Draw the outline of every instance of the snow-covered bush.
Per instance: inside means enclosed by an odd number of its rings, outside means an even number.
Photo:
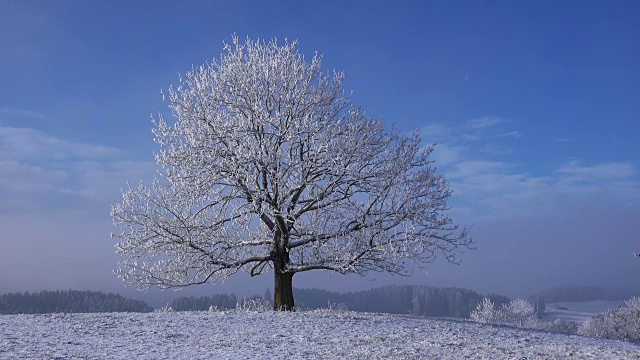
[[[326,308],[330,311],[344,312],[349,311],[348,306],[344,303],[332,303],[328,302],[328,307]]]
[[[588,336],[629,341],[637,343],[640,343],[640,297],[633,297],[626,301],[625,305],[613,310],[608,310],[582,323],[578,328],[578,334]]]
[[[539,322],[534,308],[528,301],[521,299],[516,299],[501,307],[498,312],[498,320],[501,324],[524,328],[536,328]]]
[[[482,302],[478,304],[477,308],[471,313],[470,318],[472,321],[482,323],[496,323],[497,312],[494,303],[490,299],[485,297]]]
[[[576,321],[561,319],[556,319],[552,322],[541,323],[541,330],[559,333],[570,334],[577,334],[578,323]]]
[[[163,313],[174,312],[174,309],[170,306],[167,303],[167,305],[161,308],[155,309],[154,312],[157,313]]]
[[[240,303],[236,304],[236,311],[259,312],[265,312],[273,310],[272,304],[259,297],[254,297],[256,298],[245,299]]]
[[[539,328],[540,324],[538,320],[533,306],[525,300],[521,299],[514,300],[497,308],[490,299],[485,298],[471,314],[470,319],[475,322],[495,324],[505,325],[524,328]]]

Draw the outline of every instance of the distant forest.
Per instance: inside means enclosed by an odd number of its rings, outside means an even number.
[[[327,308],[329,306],[343,307],[349,310],[364,312],[379,312],[399,314],[408,314],[431,317],[449,317],[468,318],[470,314],[485,297],[471,290],[452,287],[448,288],[442,288],[423,286],[406,286],[387,286],[356,292],[340,293],[317,289],[294,289],[294,296],[296,300],[296,306],[305,309]],[[497,306],[508,303],[510,299],[505,296],[494,294],[487,295]]]
[[[55,291],[42,291],[38,293],[11,293],[0,295],[0,314],[31,314],[54,313],[82,313],[105,312],[149,312],[154,309],[142,301],[126,298],[118,294],[97,292],[95,291],[57,290]]]

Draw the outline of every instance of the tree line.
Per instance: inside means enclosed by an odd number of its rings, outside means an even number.
[[[367,312],[378,312],[400,314],[411,314],[419,316],[438,317],[449,317],[468,318],[485,296],[491,299],[494,303],[499,305],[509,303],[510,299],[504,295],[491,294],[484,296],[472,290],[452,287],[442,288],[425,286],[391,285],[357,292],[341,293],[318,289],[303,289],[295,288],[294,293],[300,308],[312,309],[323,308],[330,306],[336,306],[354,311]]]
[[[31,314],[54,313],[82,313],[105,312],[149,312],[154,309],[143,301],[126,298],[118,294],[95,291],[63,290],[48,291],[47,290],[39,292],[11,293],[0,295],[0,314]]]

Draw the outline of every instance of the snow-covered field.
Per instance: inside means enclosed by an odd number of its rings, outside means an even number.
[[[546,305],[545,314],[542,320],[545,321],[552,321],[556,319],[569,320],[578,322],[582,322],[609,309],[616,309],[618,306],[626,304],[624,300],[616,301],[594,300],[595,301],[577,302],[565,302],[551,303]]]
[[[516,329],[451,320],[418,318],[385,314],[373,314],[333,311],[314,311],[289,313],[229,311],[224,312],[124,313],[23,315],[0,315],[0,358],[7,359],[283,359],[495,359],[640,359],[640,346],[623,342]]]

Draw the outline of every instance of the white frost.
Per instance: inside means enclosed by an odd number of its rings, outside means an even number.
[[[119,359],[211,359],[282,359],[412,359],[517,359],[640,359],[640,346],[624,342],[518,329],[460,321],[429,319],[383,314],[374,314],[319,310],[308,312],[248,312],[240,311],[218,312],[130,313],[23,315],[0,315],[0,359],[46,358]]]

